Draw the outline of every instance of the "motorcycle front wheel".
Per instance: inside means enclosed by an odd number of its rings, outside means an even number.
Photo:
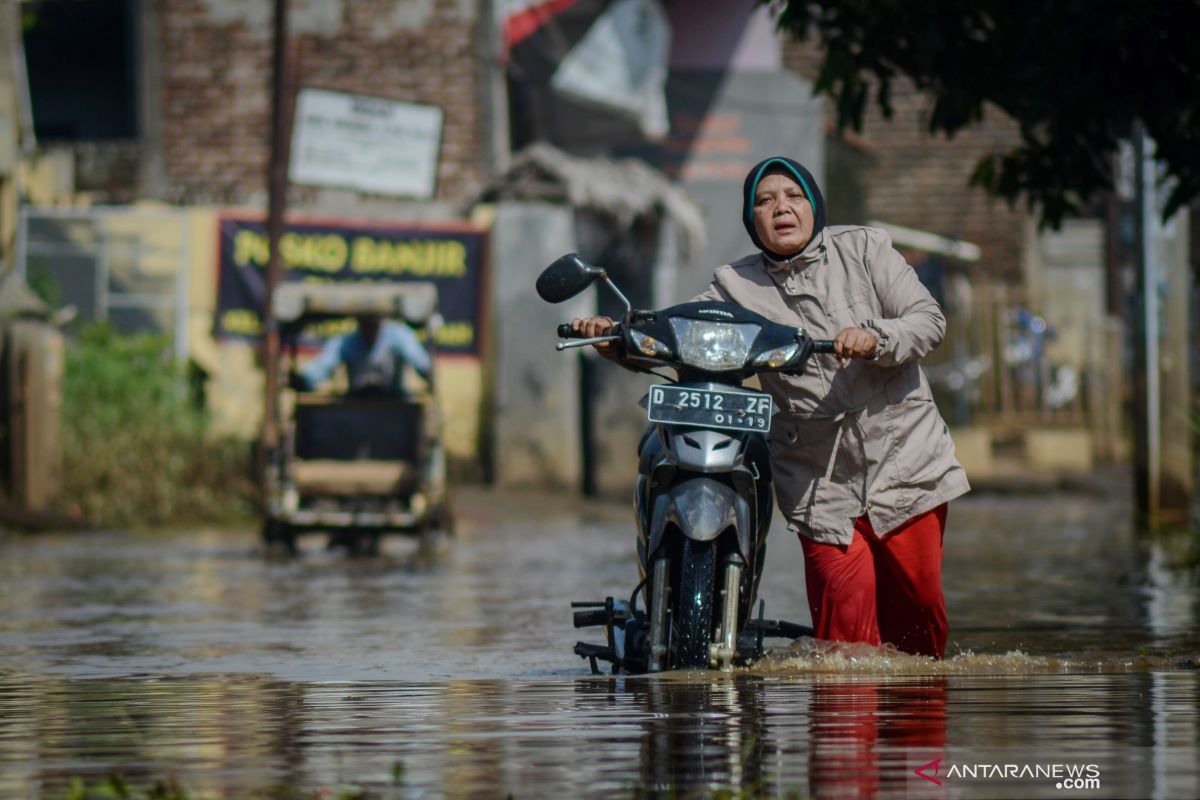
[[[696,542],[684,536],[680,556],[678,590],[674,597],[671,626],[672,647],[676,669],[707,669],[710,661],[709,651],[712,635],[713,603],[716,555],[716,542]]]

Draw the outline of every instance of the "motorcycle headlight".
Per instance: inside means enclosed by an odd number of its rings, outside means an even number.
[[[683,363],[696,368],[714,372],[740,369],[746,362],[752,343],[760,331],[760,326],[749,323],[736,324],[674,317],[670,321],[678,346],[679,358]]]
[[[755,357],[752,363],[756,366],[766,366],[772,368],[778,368],[786,364],[794,358],[799,348],[798,344],[793,343],[789,345],[762,353]]]
[[[634,329],[630,329],[630,338],[639,351],[644,355],[652,357],[669,357],[671,354],[670,348],[664,343],[655,338],[642,333]]]

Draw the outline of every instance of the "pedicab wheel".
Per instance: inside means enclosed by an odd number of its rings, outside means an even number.
[[[379,531],[359,528],[347,528],[330,532],[326,550],[343,550],[348,557],[363,557],[376,556],[379,552],[381,535]]]
[[[298,552],[296,540],[296,532],[294,528],[276,519],[268,519],[263,523],[262,536],[265,546],[270,550],[282,550],[289,555],[294,555]]]
[[[455,520],[453,512],[449,505],[444,503],[439,508],[433,518],[430,528],[448,536],[454,536],[456,532]]]
[[[380,551],[381,534],[377,531],[362,531],[352,540],[352,544],[348,549],[348,554],[357,557],[374,557],[379,555]]]

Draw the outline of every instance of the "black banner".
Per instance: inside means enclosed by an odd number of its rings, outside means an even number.
[[[396,226],[307,220],[286,225],[280,244],[285,280],[318,283],[391,283],[409,281],[433,282],[439,291],[439,310],[444,321],[436,337],[439,352],[479,356],[479,336],[483,323],[484,260],[486,232],[465,223],[440,226]],[[219,218],[219,282],[214,335],[221,339],[257,339],[263,331],[261,312],[264,300],[269,244],[264,220],[239,217]],[[314,331],[306,344],[319,344],[319,337],[340,332],[336,327]]]

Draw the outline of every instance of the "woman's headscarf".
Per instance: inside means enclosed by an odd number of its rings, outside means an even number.
[[[797,161],[784,157],[774,156],[763,160],[752,168],[745,179],[743,193],[743,221],[747,231],[755,246],[769,256],[777,260],[785,260],[788,256],[771,252],[759,238],[754,227],[754,196],[758,185],[762,177],[770,168],[775,167],[791,175],[800,185],[813,209],[814,224],[811,236],[815,237],[826,225],[826,207],[820,188],[811,173]]]

